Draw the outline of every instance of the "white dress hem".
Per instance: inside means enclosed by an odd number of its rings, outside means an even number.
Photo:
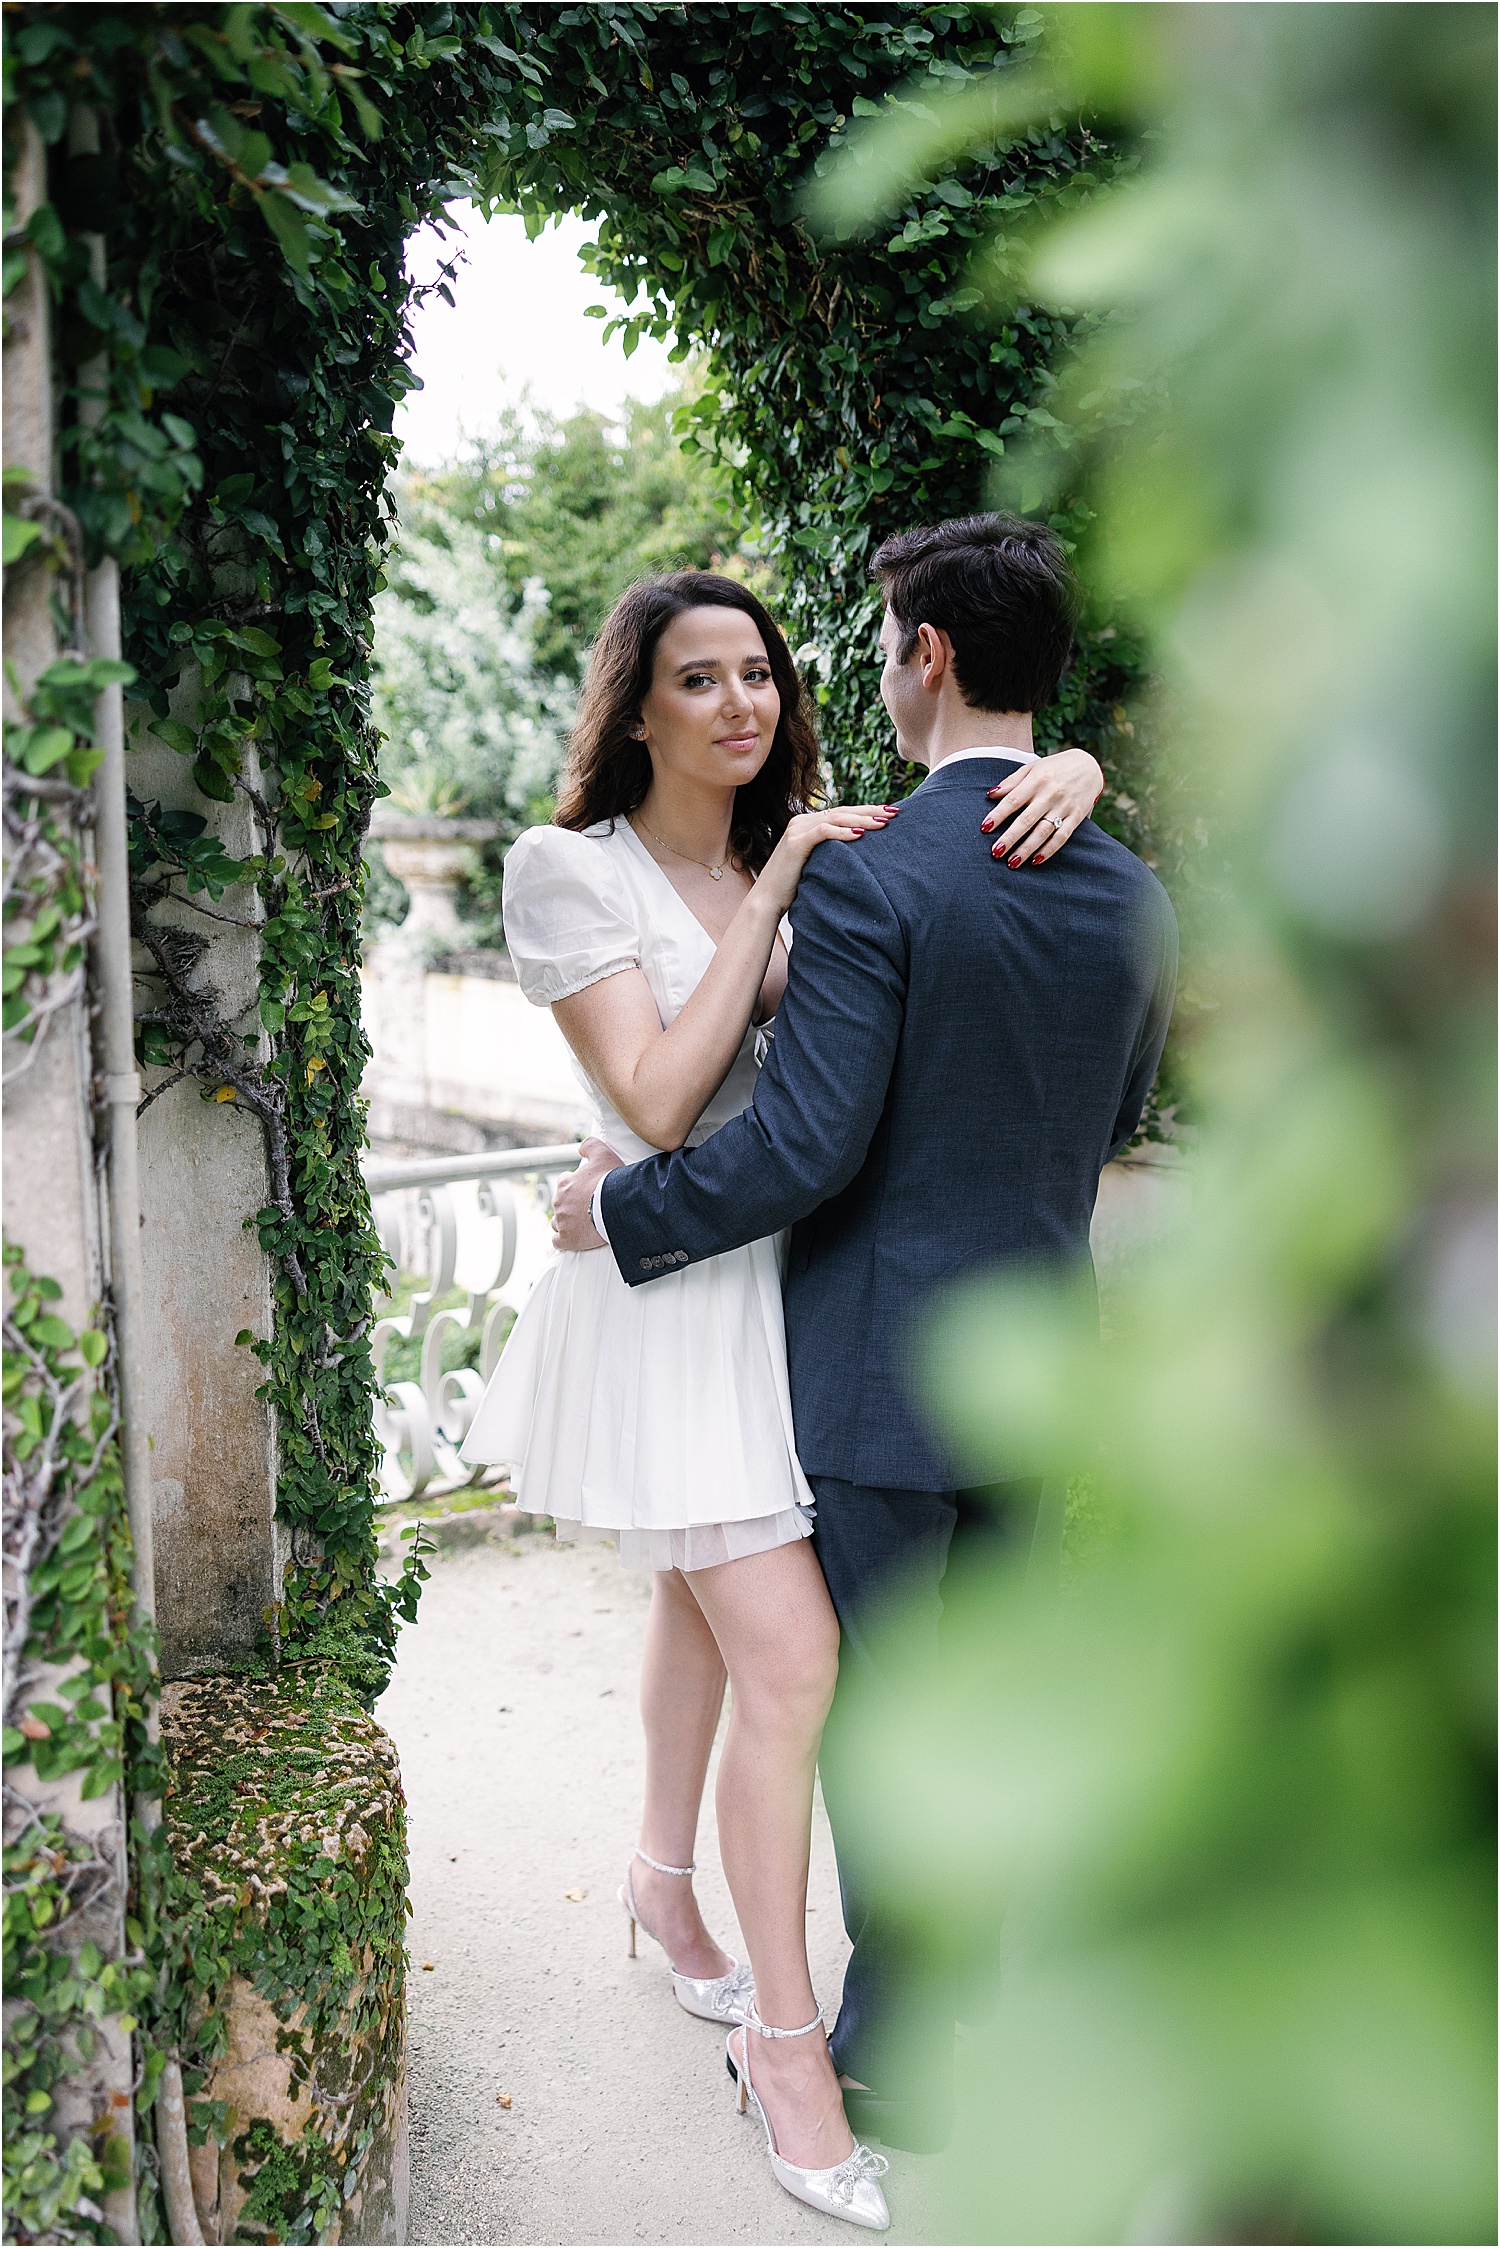
[[[569,1544],[613,1543],[623,1566],[636,1569],[698,1571],[795,1543],[813,1534],[813,1510],[797,1505],[777,1513],[753,1519],[675,1527],[664,1526],[617,1528],[554,1517],[556,1541]]]

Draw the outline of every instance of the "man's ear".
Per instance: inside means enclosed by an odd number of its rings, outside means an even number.
[[[952,647],[948,635],[939,628],[923,623],[918,628],[922,684],[930,691],[939,691],[951,667]]]

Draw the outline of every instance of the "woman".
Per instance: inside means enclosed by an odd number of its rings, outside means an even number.
[[[620,1895],[631,1919],[664,1945],[686,2010],[737,2025],[730,2061],[763,2118],[776,2177],[803,2202],[876,2230],[890,2221],[877,2180],[885,2162],[852,2140],[812,1991],[804,1942],[813,1771],[837,1669],[837,1624],[810,1545],[812,1497],[796,1458],[782,1327],[780,1241],[768,1238],[629,1290],[608,1256],[563,1256],[543,1277],[517,1322],[463,1449],[469,1460],[511,1462],[521,1504],[554,1517],[561,1536],[612,1536],[624,1562],[654,1570],[642,1685],[648,1763],[641,1839]],[[737,581],[686,571],[636,584],[617,603],[595,647],[553,826],[524,833],[507,858],[504,910],[509,950],[527,998],[552,1007],[596,1110],[598,1134],[626,1160],[700,1141],[747,1105],[787,972],[787,914],[809,853],[822,842],[850,843],[899,814],[897,806],[805,810],[818,794],[816,742],[806,701],[783,638],[761,604]],[[742,1969],[705,1929],[691,1886],[693,1842],[727,1675],[734,1693],[716,1793],[722,1858],[751,1961]],[[1083,816],[1098,793],[1098,766],[1078,752],[1013,775],[999,812],[1015,816],[1007,848],[1049,815]]]

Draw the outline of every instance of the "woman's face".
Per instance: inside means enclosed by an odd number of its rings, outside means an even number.
[[[770,753],[780,713],[780,701],[761,634],[752,618],[737,609],[706,606],[683,611],[665,628],[656,646],[651,686],[641,705],[642,730],[657,776],[667,772],[681,779],[733,790],[755,778]]]

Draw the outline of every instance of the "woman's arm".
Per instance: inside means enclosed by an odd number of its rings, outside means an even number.
[[[652,1146],[666,1151],[680,1147],[728,1073],[755,1013],[781,916],[791,904],[809,852],[824,840],[852,840],[893,816],[885,807],[848,807],[796,817],[721,938],[707,971],[673,1022],[664,1029],[645,976],[639,969],[625,969],[553,1004],[553,1016],[586,1073],[631,1128]]]
[[[1104,787],[1103,769],[1088,751],[1071,748],[1020,765],[1008,779],[990,792],[996,808],[981,825],[990,834],[1009,821],[993,845],[993,855],[1014,865],[1045,862],[1065,844],[1079,823],[1087,818]]]

